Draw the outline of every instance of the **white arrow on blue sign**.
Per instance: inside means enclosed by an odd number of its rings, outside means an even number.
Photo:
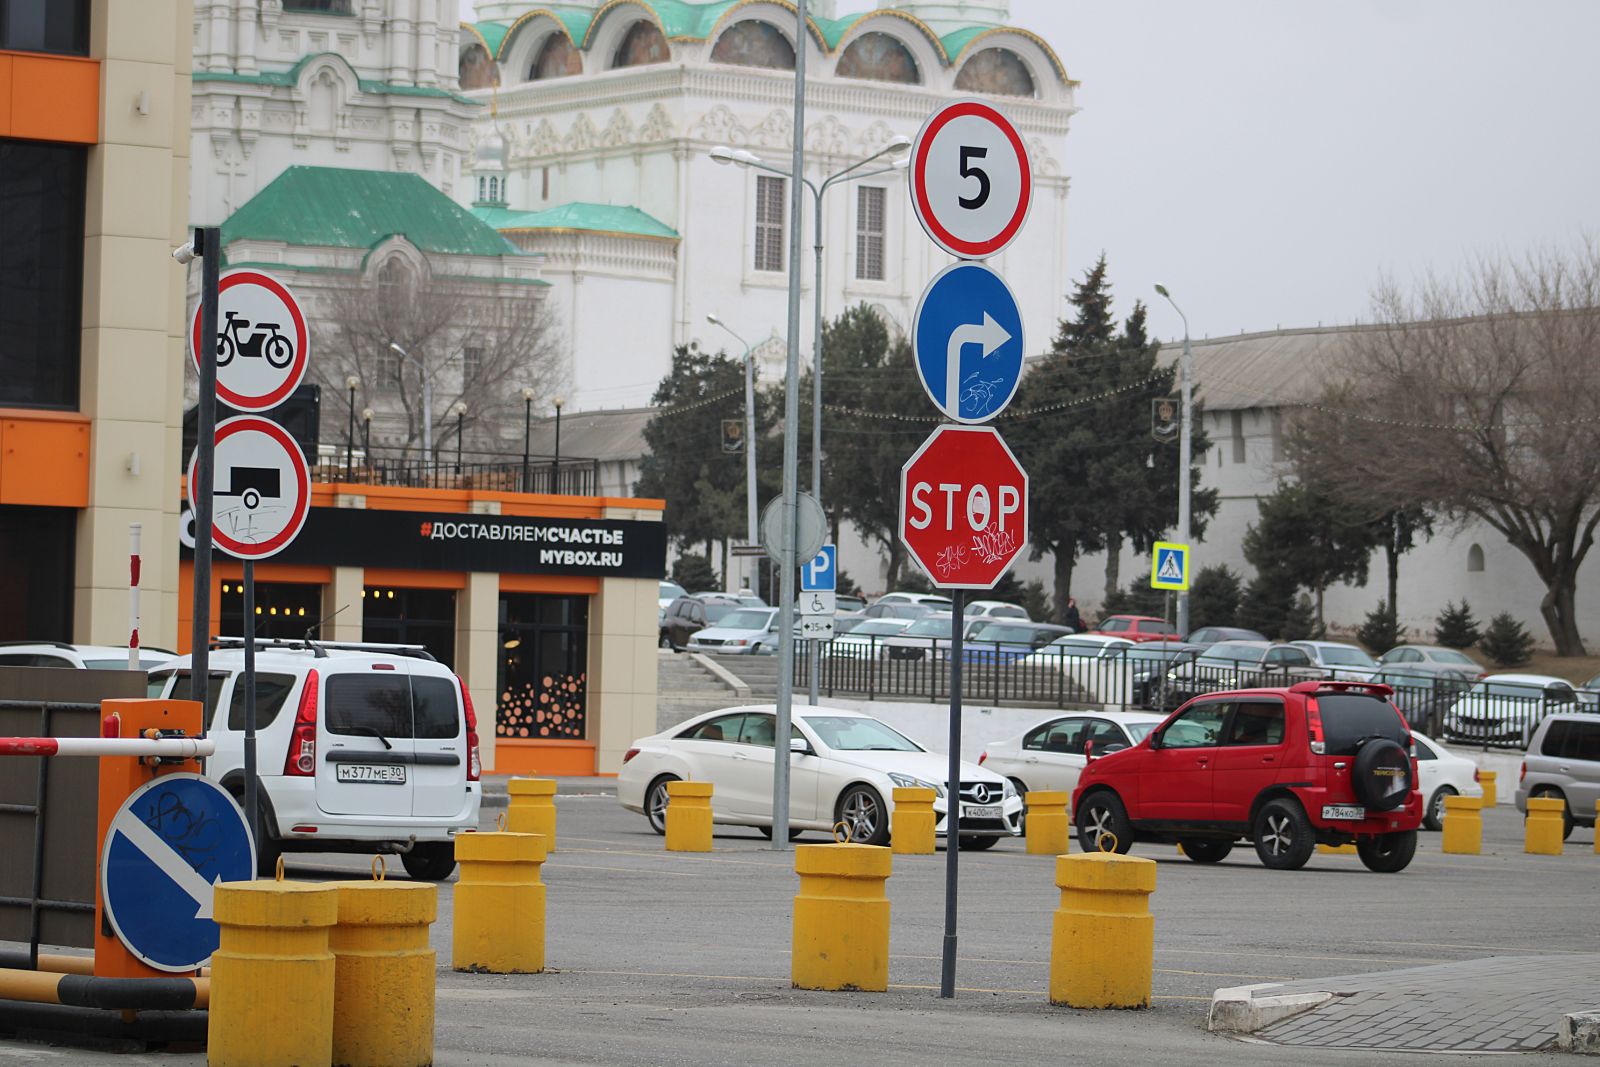
[[[134,956],[155,969],[172,972],[192,971],[203,965],[219,945],[219,928],[212,920],[214,888],[218,882],[249,880],[255,876],[255,847],[242,810],[228,793],[202,776],[176,772],[156,778],[131,794],[108,826],[101,862],[101,889],[107,918],[119,939]]]
[[[1010,403],[1020,381],[1025,353],[1022,322],[1017,300],[1007,284],[997,273],[981,263],[963,262],[946,267],[930,282],[919,302],[913,328],[913,344],[919,376],[932,402],[948,417],[963,423],[983,423],[994,417]]]

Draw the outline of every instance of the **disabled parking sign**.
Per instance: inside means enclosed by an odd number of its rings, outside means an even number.
[[[1179,591],[1186,591],[1189,587],[1189,546],[1185,544],[1157,542],[1153,547],[1151,587],[1157,589]]]

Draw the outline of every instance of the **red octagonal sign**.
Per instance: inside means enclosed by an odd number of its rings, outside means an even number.
[[[900,488],[900,537],[914,559],[935,585],[941,588],[992,589],[1028,541],[1028,476],[996,430],[987,426],[944,425],[937,428],[902,468]]]

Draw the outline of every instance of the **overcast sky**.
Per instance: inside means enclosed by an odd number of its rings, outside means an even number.
[[[1600,1],[1578,0],[1012,0],[1012,23],[1038,32],[1050,42],[1080,86],[1072,131],[1057,149],[1072,180],[1066,241],[1075,279],[1104,249],[1121,315],[1162,281],[1184,307],[1196,336],[1351,321],[1367,314],[1371,286],[1383,271],[1405,281],[1429,269],[1450,271],[1472,253],[1564,242],[1581,232],[1600,234],[1600,60]],[[1154,306],[1153,330],[1165,339],[1181,329],[1170,308]],[[877,6],[873,0],[840,0],[840,13]]]

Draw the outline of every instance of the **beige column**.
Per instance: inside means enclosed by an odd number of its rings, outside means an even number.
[[[94,0],[90,53],[101,62],[101,143],[89,150],[86,184],[80,410],[92,418],[89,505],[79,519],[74,586],[74,635],[78,641],[119,645],[127,639],[129,523],[143,524],[143,633],[145,644],[173,646],[177,627],[177,524],[182,390],[184,271],[169,256],[186,230],[192,6],[187,0],[151,0],[140,5]]]
[[[334,567],[331,582],[323,588],[322,617],[332,619],[322,627],[323,639],[341,642],[358,642],[362,640],[364,628],[364,601],[362,595],[364,580],[364,567]]]
[[[658,580],[654,579],[623,579],[603,579],[590,611],[587,737],[597,743],[597,770],[603,774],[615,774],[621,769],[622,756],[633,740],[656,732]],[[661,512],[612,507],[602,514],[606,518],[659,521]]]
[[[466,587],[457,595],[455,670],[466,684],[477,714],[481,754],[485,769],[494,768],[495,724],[497,705],[497,672],[500,648],[498,624],[499,612],[499,577],[496,573],[474,573],[468,574]]]

